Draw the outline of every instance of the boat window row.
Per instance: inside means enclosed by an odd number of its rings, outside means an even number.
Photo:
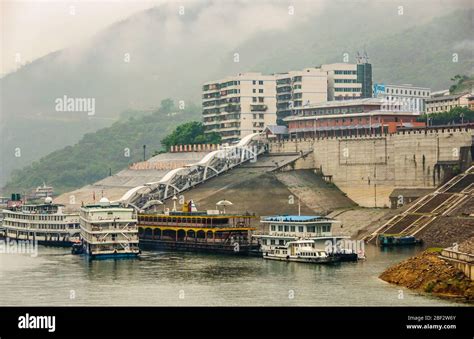
[[[69,228],[67,229],[79,229],[79,223],[69,224],[35,224],[25,223],[13,222],[5,220],[4,221],[3,225],[6,226],[27,228],[42,229],[52,229],[57,230]]]
[[[331,224],[321,224],[323,225],[311,226],[303,226],[281,225],[271,225],[270,227],[271,231],[286,232],[295,232],[304,233],[306,228],[306,233],[326,232],[330,232],[331,228]]]
[[[269,239],[262,239],[262,244],[265,245],[285,245],[285,240],[279,239],[281,240]]]
[[[5,217],[6,219],[6,217],[19,220],[31,220],[52,221],[62,221],[64,220],[66,216],[62,215],[42,215],[38,214],[34,215],[26,215],[10,213],[4,213]]]
[[[324,255],[317,252],[302,252],[298,254],[301,256],[310,256],[315,257],[324,256]]]
[[[293,246],[301,248],[304,247],[311,247],[315,248],[315,243],[313,242],[309,243],[298,243],[293,245]]]
[[[201,224],[207,224],[220,225],[229,224],[229,218],[197,218],[175,217],[171,217],[149,216],[140,216],[140,214],[138,218],[140,222],[159,223],[178,223]]]

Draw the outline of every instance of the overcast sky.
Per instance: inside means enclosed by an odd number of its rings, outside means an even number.
[[[63,48],[77,45],[111,24],[143,10],[166,3],[169,11],[178,11],[180,5],[199,5],[200,0],[58,0],[51,1],[42,0],[0,0],[0,76],[13,71],[21,65]],[[290,4],[297,8],[298,20],[302,20],[307,14],[321,9],[326,1],[342,5],[346,2],[358,2],[363,6],[374,5],[395,7],[403,3],[409,4],[407,8],[418,6],[429,12],[431,5],[449,5],[457,3],[469,8],[473,0],[282,0],[245,0],[237,2],[230,0],[219,0],[212,3],[201,19],[209,21],[209,14],[213,20],[225,20],[213,34],[214,38],[220,36],[226,41],[231,35],[233,42],[237,37],[243,39],[248,35],[265,28],[283,29],[292,22],[291,17],[282,12]],[[222,17],[221,6],[228,6],[233,10],[232,25],[228,24],[227,18]],[[240,32],[236,38],[235,32]]]
[[[18,63],[30,62],[49,53],[74,44],[81,40],[86,39],[103,28],[138,11],[158,5],[167,0],[154,0],[146,1],[122,0],[118,1],[106,0],[95,1],[87,0],[72,1],[60,0],[51,1],[41,0],[0,0],[1,61],[0,66],[0,75],[16,70]]]

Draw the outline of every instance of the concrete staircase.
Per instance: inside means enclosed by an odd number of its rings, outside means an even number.
[[[453,211],[469,201],[474,195],[474,165],[463,173],[453,178],[434,192],[423,197],[415,202],[412,206],[402,213],[395,216],[364,239],[368,242],[375,242],[379,234],[399,234],[415,236],[438,218],[445,216],[449,216]]]

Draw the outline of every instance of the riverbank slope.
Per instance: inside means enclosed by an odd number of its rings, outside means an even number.
[[[421,292],[429,293],[441,297],[457,298],[474,304],[474,282],[464,275],[464,273],[457,269],[448,262],[440,257],[439,252],[427,250],[416,256],[406,260],[389,268],[378,277],[387,282],[391,283]]]

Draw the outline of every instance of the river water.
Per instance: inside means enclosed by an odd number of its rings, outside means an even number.
[[[415,254],[417,249],[409,248],[384,251],[372,246],[366,246],[367,261],[355,263],[343,263],[332,266],[280,262],[255,258],[176,252],[160,252],[144,251],[140,259],[129,260],[87,261],[81,256],[70,255],[69,249],[39,246],[37,258],[26,254],[0,254],[0,306],[69,306],[90,305],[95,306],[114,305],[147,306],[191,306],[262,306],[368,306],[372,305],[393,306],[441,306],[445,305],[458,306],[463,304],[419,294],[381,281],[378,276],[387,267]]]

